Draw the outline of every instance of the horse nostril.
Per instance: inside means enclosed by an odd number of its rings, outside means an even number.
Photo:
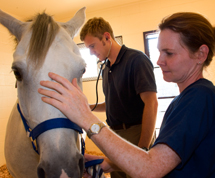
[[[45,178],[45,172],[43,168],[39,167],[37,169],[38,178]]]

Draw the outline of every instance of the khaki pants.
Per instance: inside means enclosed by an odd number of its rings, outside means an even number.
[[[116,133],[123,138],[132,143],[135,145],[138,145],[140,138],[141,134],[141,130],[142,126],[141,124],[139,125],[135,125],[129,128],[130,129],[123,130],[125,129],[119,130],[112,130]],[[109,174],[111,174],[111,178],[132,178],[128,175],[126,175],[126,173],[119,171],[114,171]],[[155,139],[154,140],[153,138],[151,146],[154,143]]]

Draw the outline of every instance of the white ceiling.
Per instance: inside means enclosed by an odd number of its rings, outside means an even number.
[[[118,6],[136,2],[144,1],[152,1],[150,0],[0,0],[0,9],[12,15],[14,15],[20,18],[20,20],[24,20],[31,17],[37,13],[41,12],[45,10],[47,14],[54,15],[55,20],[59,20],[62,19],[66,17],[67,19],[68,14],[73,16],[74,15],[76,11],[83,7],[87,7],[86,12],[92,12],[98,10],[105,9]]]

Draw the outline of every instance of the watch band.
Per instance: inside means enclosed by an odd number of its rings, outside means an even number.
[[[87,132],[87,135],[90,139],[92,135],[97,134],[101,131],[102,128],[106,126],[106,124],[102,122],[98,122],[100,123],[94,123],[92,124]],[[92,129],[93,126],[98,126],[99,127],[98,130],[94,131]]]

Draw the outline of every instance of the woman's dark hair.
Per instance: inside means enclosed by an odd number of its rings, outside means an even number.
[[[214,56],[215,42],[215,29],[207,19],[201,15],[196,13],[188,12],[183,12],[179,13],[176,13],[166,18],[164,18],[159,26],[159,28],[161,31],[165,29],[169,29],[175,32],[180,34],[183,42],[188,48],[190,51],[194,53],[194,52],[198,51],[199,47],[204,44],[208,46],[209,50],[208,56],[204,63],[204,66],[208,66],[212,60],[213,56]]]

